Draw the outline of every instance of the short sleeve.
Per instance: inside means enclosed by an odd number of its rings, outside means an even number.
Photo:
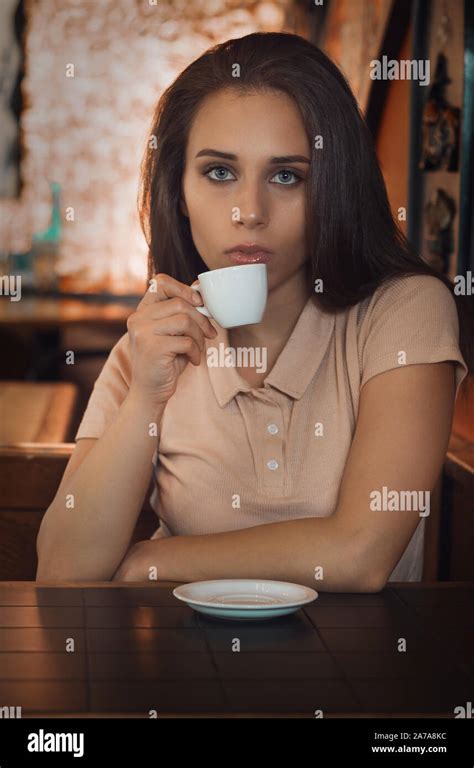
[[[129,390],[131,379],[131,367],[129,337],[126,332],[113,347],[95,383],[83,416],[75,436],[75,441],[84,438],[97,438],[101,437],[119,409]]]
[[[459,321],[455,301],[447,286],[434,276],[426,275],[409,275],[387,281],[373,295],[361,324],[359,352],[360,356],[361,386],[376,374],[405,365],[451,361],[455,362],[456,398],[461,384],[469,370],[459,348]]]

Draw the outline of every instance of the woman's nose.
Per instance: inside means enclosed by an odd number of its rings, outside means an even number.
[[[239,196],[234,209],[235,215],[232,220],[237,220],[247,225],[255,226],[258,224],[264,224],[268,223],[268,207],[261,189],[256,186],[248,186]]]

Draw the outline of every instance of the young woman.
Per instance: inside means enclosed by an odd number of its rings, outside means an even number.
[[[99,375],[76,437],[77,444],[55,498],[44,517],[38,537],[38,580],[193,580],[248,577],[288,580],[330,591],[379,591],[388,580],[421,579],[424,525],[429,512],[429,496],[439,476],[449,440],[455,397],[468,368],[459,345],[459,322],[450,282],[433,271],[410,247],[394,223],[371,138],[344,77],[320,50],[296,35],[259,32],[218,45],[189,65],[160,98],[143,162],[140,210],[149,249],[149,288]],[[196,311],[196,294],[190,287],[200,272],[239,264],[256,248],[268,252],[253,259],[267,262],[269,294],[262,323],[225,330]],[[266,350],[267,370],[209,366],[207,352],[220,346]],[[151,539],[128,547],[153,472],[155,485],[151,501],[161,524]]]

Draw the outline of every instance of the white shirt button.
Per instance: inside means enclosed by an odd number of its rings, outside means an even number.
[[[267,467],[272,470],[276,470],[278,467],[279,466],[278,461],[274,460],[276,459],[272,459],[267,462]]]
[[[279,430],[278,427],[275,423],[269,423],[267,427],[268,432],[273,435],[278,433]]]

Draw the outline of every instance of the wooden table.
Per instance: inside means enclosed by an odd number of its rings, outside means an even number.
[[[80,349],[74,344],[65,348],[75,350],[76,357],[87,355],[108,353],[113,344],[126,329],[127,318],[135,309],[142,297],[117,297],[115,301],[107,297],[88,297],[76,298],[56,296],[34,296],[24,295],[19,302],[0,301],[0,339],[3,355],[0,365],[0,378],[25,378],[29,380],[59,380],[61,376],[61,367],[65,359],[63,343],[66,334],[79,333],[87,340],[88,336],[104,335],[116,338],[111,344],[107,341],[104,349],[97,349],[94,343],[93,349]]]
[[[106,325],[111,323],[124,324],[130,314],[139,302],[141,297],[129,299],[117,297],[116,301],[103,301],[91,299],[80,299],[65,297],[22,296],[22,300],[17,302],[7,301],[0,302],[0,326],[8,326],[17,328],[21,326],[32,326],[36,328],[55,328],[77,324],[81,325],[88,324],[96,325],[101,324]]]
[[[52,585],[33,582],[1,582],[0,587],[0,705],[22,706],[21,717],[150,717],[150,710],[157,710],[159,717],[269,717],[315,718],[315,710],[322,710],[324,717],[454,717],[454,709],[474,699],[474,583],[393,583],[379,594],[320,593],[318,600],[290,616],[264,622],[222,621],[198,614],[172,596],[173,582],[129,584],[83,582]],[[404,638],[407,652],[397,650]],[[232,650],[238,637],[241,652]]]

